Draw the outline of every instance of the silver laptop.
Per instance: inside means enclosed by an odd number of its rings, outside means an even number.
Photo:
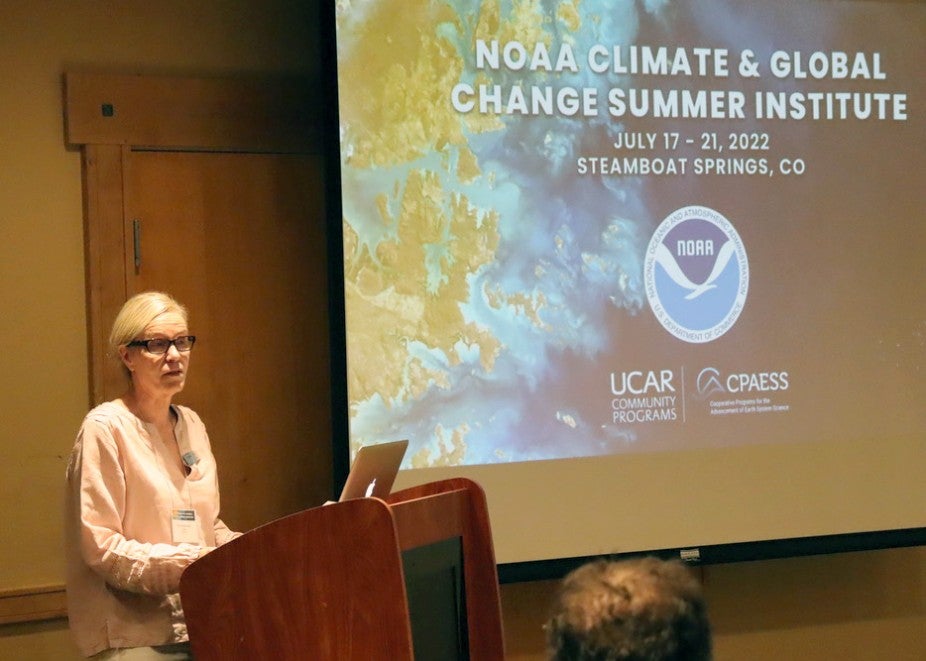
[[[357,453],[339,498],[340,502],[351,499],[371,496],[383,498],[389,495],[408,445],[408,440],[400,440],[362,446]]]

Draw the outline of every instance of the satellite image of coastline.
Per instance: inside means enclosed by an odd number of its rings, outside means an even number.
[[[773,328],[755,313],[756,299],[772,282],[757,269],[783,249],[765,236],[756,212],[772,194],[795,199],[802,188],[838,174],[839,155],[819,155],[804,145],[817,124],[778,121],[769,147],[753,143],[740,158],[709,143],[708,133],[691,133],[691,113],[712,114],[704,123],[724,139],[731,125],[742,135],[762,135],[751,99],[775,100],[784,82],[749,78],[738,53],[755,48],[757,60],[768,55],[770,29],[804,49],[801,34],[820,50],[840,32],[822,2],[802,12],[800,26],[771,3],[752,13],[735,12],[736,2],[464,2],[417,0],[401,3],[358,1],[337,3],[339,95],[350,433],[352,452],[366,442],[410,438],[406,468],[497,463],[664,449],[669,429],[676,449],[717,442],[704,425],[721,423],[729,438],[749,437],[750,424],[788,431],[805,421],[793,403],[805,392],[826,387],[794,369],[804,341],[779,332],[776,347],[763,362],[729,351]],[[672,211],[694,204],[718,207],[744,238],[738,265],[744,275],[747,252],[756,294],[740,295],[738,325],[712,347],[687,344],[664,331],[651,312],[643,269],[651,236]],[[778,157],[799,148],[811,171],[785,189]],[[631,89],[649,87],[664,106],[634,118]],[[725,391],[699,402],[695,390],[707,376]],[[672,92],[698,82],[718,92],[700,99]],[[650,70],[641,73],[643,50],[628,51],[636,43],[669,46],[647,52]],[[870,77],[889,64],[868,57],[863,63]],[[785,231],[807,222],[796,213],[779,221]],[[752,382],[776,384],[775,392],[744,389]],[[786,98],[781,113],[800,113],[793,95]],[[670,145],[671,136],[690,135],[690,148]],[[784,277],[774,284],[799,291],[804,284]],[[846,23],[864,26],[865,14],[849,14]],[[601,47],[595,71],[588,56]],[[716,294],[701,287],[699,302]],[[851,81],[863,91],[871,81]]]

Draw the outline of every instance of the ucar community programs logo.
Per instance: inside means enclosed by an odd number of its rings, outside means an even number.
[[[651,238],[644,261],[644,278],[647,297],[654,314],[666,330],[679,339],[692,343],[704,343],[719,338],[734,325],[744,306],[748,289],[749,273],[747,256],[741,238],[731,223],[720,213],[704,206],[688,206],[677,210],[663,220]]]

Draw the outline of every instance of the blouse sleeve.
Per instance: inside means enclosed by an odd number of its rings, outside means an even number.
[[[230,530],[226,524],[220,519],[216,519],[214,527],[215,538],[217,546],[220,546],[241,536],[243,533]]]
[[[126,538],[123,529],[126,499],[126,479],[112,432],[104,423],[86,420],[79,433],[67,472],[70,496],[76,499],[79,518],[81,555],[88,566],[115,588],[146,594],[170,594],[178,591],[181,572],[199,556],[200,548],[192,544],[152,543]]]

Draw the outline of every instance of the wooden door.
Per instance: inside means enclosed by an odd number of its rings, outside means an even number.
[[[125,385],[115,360],[106,355],[106,338],[117,310],[132,293],[152,289],[168,291],[189,308],[191,332],[197,336],[187,387],[175,400],[193,407],[205,421],[219,466],[223,519],[241,531],[323,502],[332,494],[332,458],[326,248],[321,158],[313,147],[312,115],[303,112],[312,91],[303,81],[206,80],[78,74],[67,74],[66,105],[69,143],[82,145],[87,231],[89,344],[93,404],[119,396]]]
[[[330,415],[325,249],[321,203],[322,189],[317,157],[293,155],[130,151],[125,155],[124,176],[128,294],[149,290],[165,290],[189,307],[191,332],[197,336],[187,387],[176,399],[197,411],[206,424],[220,468],[224,511],[229,520],[247,528],[324,501],[313,482],[313,467],[330,465],[329,443]]]

